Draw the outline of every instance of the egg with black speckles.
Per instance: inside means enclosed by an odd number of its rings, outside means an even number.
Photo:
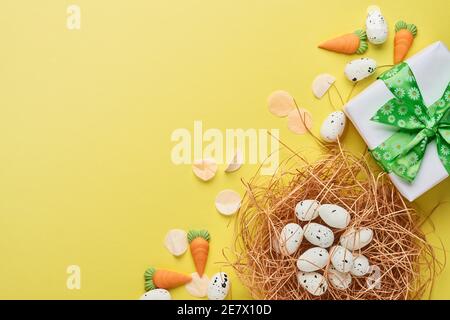
[[[297,278],[299,285],[305,289],[306,291],[315,296],[319,296],[325,293],[328,288],[328,284],[325,278],[320,273],[314,272],[297,272]]]
[[[327,116],[323,122],[320,131],[321,136],[324,141],[329,142],[336,142],[342,135],[344,131],[346,124],[346,118],[345,114],[341,111],[335,111]]]
[[[353,265],[353,261],[354,259],[352,253],[347,249],[339,245],[336,245],[331,248],[329,253],[331,262],[337,271],[345,273],[349,272],[352,269]]]
[[[298,249],[302,241],[304,232],[301,226],[295,223],[290,223],[285,225],[282,230],[280,234],[279,241],[279,248],[281,252],[285,255],[291,255],[295,253]]]
[[[333,244],[334,240],[334,235],[331,229],[323,225],[316,223],[308,223],[304,228],[304,237],[312,244],[319,247],[324,248],[328,248]]]
[[[368,40],[371,43],[377,45],[384,43],[387,39],[388,35],[388,25],[385,18],[382,14],[380,8],[376,6],[370,6],[367,11],[368,12],[366,20],[366,32]]]
[[[155,290],[151,290],[143,294],[140,298],[140,300],[172,300],[170,292],[164,289],[153,289]]]
[[[350,273],[345,273],[337,271],[334,266],[330,266],[327,271],[327,278],[333,287],[339,290],[345,290],[349,288],[352,282],[352,277]]]
[[[346,66],[344,71],[345,75],[349,80],[353,82],[357,82],[362,80],[372,75],[375,71],[377,67],[377,64],[375,60],[370,58],[361,58],[350,61]]]
[[[329,259],[329,255],[327,250],[323,248],[319,247],[314,247],[307,250],[301,254],[297,261],[297,266],[300,271],[307,272],[311,272],[319,270],[323,268],[327,265]]]
[[[314,200],[303,200],[299,202],[298,202],[295,208],[295,213],[297,217],[300,221],[310,221],[316,219],[319,214],[318,209],[320,205],[318,201]]]
[[[350,228],[343,233],[340,238],[340,245],[350,250],[358,250],[368,245],[372,241],[373,237],[373,230],[364,226],[363,228],[359,228],[355,229],[354,228]]]
[[[207,295],[209,300],[224,300],[228,295],[230,288],[230,280],[228,275],[224,272],[220,272],[215,274],[211,277],[211,279],[209,285],[208,284]]]
[[[350,221],[350,216],[349,212],[345,209],[337,205],[331,204],[324,204],[319,207],[319,215],[324,222],[329,226],[333,228],[342,229],[347,227]]]
[[[369,272],[370,268],[370,265],[368,259],[363,255],[358,255],[354,257],[352,269],[350,271],[351,274],[357,277],[365,276]]]

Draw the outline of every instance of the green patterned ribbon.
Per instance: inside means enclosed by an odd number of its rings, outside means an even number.
[[[382,106],[371,120],[399,128],[395,133],[381,144],[370,152],[385,171],[394,173],[408,182],[413,182],[419,170],[426,151],[426,147],[432,140],[436,139],[438,155],[448,173],[450,174],[450,83],[448,84],[443,96],[427,109],[425,105],[414,75],[406,63],[401,63],[384,73],[380,77],[395,97]]]

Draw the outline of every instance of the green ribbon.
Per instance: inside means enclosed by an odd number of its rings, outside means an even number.
[[[384,73],[380,77],[395,97],[382,106],[370,120],[399,128],[394,134],[370,152],[375,159],[386,172],[393,173],[409,182],[413,182],[419,170],[425,154],[427,146],[432,140],[436,139],[438,155],[448,173],[450,174],[450,83],[448,84],[443,96],[427,109],[413,73],[407,63],[401,63]]]

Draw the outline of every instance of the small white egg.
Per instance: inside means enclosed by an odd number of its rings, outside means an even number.
[[[325,278],[320,274],[316,272],[304,273],[306,272],[298,272],[297,275],[297,279],[299,284],[307,291],[311,294],[315,296],[319,296],[323,294],[327,291],[328,287],[328,284]]]
[[[337,205],[329,204],[324,204],[319,207],[319,214],[322,220],[329,226],[335,228],[342,229],[347,227],[350,221],[350,215],[347,210]]]
[[[373,231],[369,228],[360,228],[356,229],[352,228],[342,234],[340,240],[340,245],[352,251],[361,249],[366,246],[372,241],[373,237]]]
[[[366,275],[369,271],[370,269],[370,265],[368,259],[363,255],[359,255],[355,257],[354,256],[353,266],[350,272],[352,275],[357,276],[357,277]]]
[[[140,300],[171,300],[171,296],[170,292],[164,289],[153,289],[155,290],[151,290],[143,294],[140,298]]]
[[[307,272],[311,272],[316,271],[323,268],[327,265],[329,259],[329,255],[327,250],[323,248],[318,247],[314,247],[307,250],[302,254],[300,256],[297,261],[297,266],[300,271]]]
[[[344,131],[346,124],[346,118],[345,114],[341,111],[335,111],[328,115],[322,124],[320,131],[321,136],[324,141],[329,142],[336,142],[342,135]]]
[[[327,277],[330,283],[331,283],[334,288],[341,290],[345,290],[349,288],[351,284],[352,280],[350,273],[343,273],[338,271],[332,266],[331,265],[329,269],[328,267]]]
[[[334,239],[334,235],[331,229],[327,227],[317,223],[310,223],[305,226],[304,235],[307,240],[314,245],[319,247],[326,248],[330,247],[333,243]]]
[[[353,256],[351,252],[345,248],[339,245],[335,246],[333,246],[330,250],[330,254],[329,252],[331,262],[337,271],[345,273],[349,272],[352,269],[353,265]]]
[[[207,295],[209,300],[224,300],[228,295],[230,288],[230,280],[228,276],[225,272],[221,272],[214,274],[210,280],[207,291]]]
[[[280,250],[283,254],[287,255],[291,255],[296,252],[300,245],[302,241],[303,237],[303,230],[301,226],[294,223],[290,223],[284,226],[280,234],[279,245]]]
[[[366,32],[368,40],[370,43],[377,45],[381,44],[385,42],[388,36],[388,26],[386,21],[379,8],[375,6],[368,7],[368,14],[366,20]]]
[[[316,219],[319,214],[318,209],[320,205],[318,201],[314,200],[304,200],[297,203],[297,204],[295,208],[295,213],[297,217],[300,221],[310,221]]]
[[[344,71],[345,75],[349,80],[353,82],[357,82],[362,80],[368,77],[373,74],[376,69],[377,65],[376,61],[372,59],[368,58],[360,58],[351,61],[347,64]]]

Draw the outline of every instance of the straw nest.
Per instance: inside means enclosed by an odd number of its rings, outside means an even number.
[[[366,156],[357,157],[338,147],[328,151],[323,158],[311,164],[299,154],[293,152],[293,156],[282,163],[275,175],[263,177],[258,173],[248,181],[243,181],[246,190],[241,209],[237,216],[235,243],[232,250],[232,256],[226,258],[254,299],[419,299],[429,292],[440,265],[436,259],[433,248],[428,242],[420,228],[421,222],[415,209],[407,204],[384,173],[377,174],[371,169]],[[298,223],[304,228],[307,223],[298,221],[295,215],[294,208],[298,202],[307,199],[314,199],[322,203],[336,204],[346,209],[352,215],[348,228],[368,227],[374,231],[373,239],[369,245],[352,254],[362,254],[367,257],[371,265],[376,266],[379,271],[362,277],[352,277],[352,283],[347,290],[338,290],[329,283],[327,292],[320,296],[313,296],[298,284],[297,277],[298,270],[296,264],[298,256],[313,245],[304,238],[296,254],[287,256],[278,253],[274,248],[282,228],[288,223]],[[334,230],[336,244],[344,230]],[[327,266],[318,271],[326,277],[330,261]],[[319,216],[314,222],[323,223]]]

